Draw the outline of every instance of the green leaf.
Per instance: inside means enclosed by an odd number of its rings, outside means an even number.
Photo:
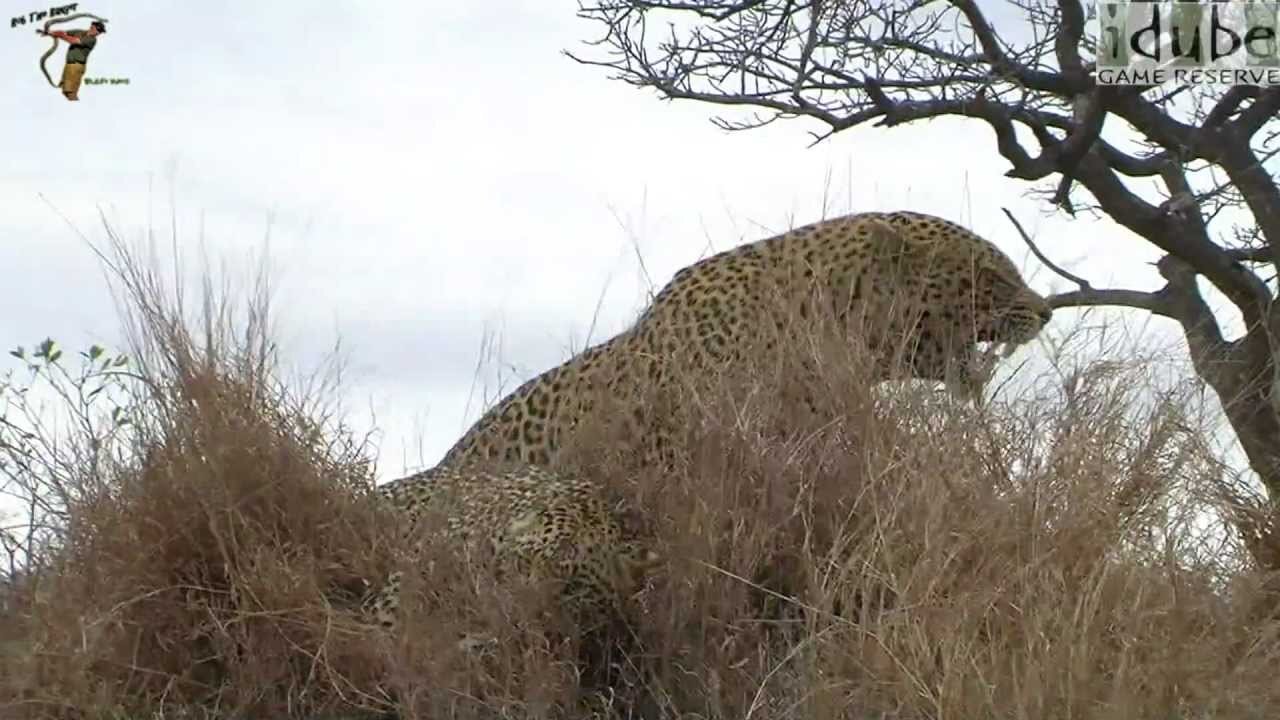
[[[127,364],[128,358],[124,354],[120,354],[113,362],[113,366],[118,367]]]
[[[20,359],[25,359],[26,355],[25,350],[21,345],[12,350],[8,353],[14,357]]]
[[[38,358],[47,358],[55,351],[56,343],[50,338],[45,338],[37,347],[35,355]]]
[[[100,346],[95,344],[88,350],[88,359],[95,362],[106,350]]]

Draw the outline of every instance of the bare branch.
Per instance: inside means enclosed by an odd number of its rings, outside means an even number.
[[[1061,19],[1061,26],[1054,43],[1059,66],[1066,76],[1070,77],[1072,83],[1080,85],[1087,81],[1079,52],[1080,42],[1084,34],[1085,12],[1078,0],[1057,0]]]
[[[1129,177],[1147,177],[1158,175],[1162,166],[1171,161],[1167,153],[1159,153],[1146,157],[1138,157],[1122,152],[1103,140],[1099,139],[1096,144],[1097,150],[1110,167]]]
[[[1001,209],[1013,225],[1025,243],[1038,260],[1055,273],[1071,282],[1084,290],[1092,290],[1092,286],[1088,281],[1062,268],[1049,259],[1038,247],[1008,208]]]
[[[958,8],[966,17],[983,50],[986,57],[996,73],[1016,80],[1027,87],[1067,96],[1087,90],[1088,86],[1080,82],[1072,82],[1060,74],[1033,70],[1012,60],[1004,51],[998,37],[982,12],[973,0],[951,0],[951,4]]]
[[[1271,262],[1271,249],[1268,247],[1255,247],[1251,248],[1245,248],[1229,249],[1224,252],[1234,261],[1239,262],[1245,262],[1258,264]]]
[[[1089,93],[1078,96],[1075,107],[1075,126],[1062,143],[1048,144],[1035,163],[1047,166],[1048,172],[1058,171],[1063,176],[1053,197],[1053,203],[1074,216],[1074,210],[1070,199],[1075,167],[1084,156],[1097,142],[1108,114],[1104,102],[1104,93],[1108,88],[1098,87]],[[1074,4],[1069,0],[1064,0],[1068,4]]]
[[[1204,142],[1205,136],[1198,127],[1178,121],[1155,104],[1132,92],[1116,92],[1110,98],[1108,109],[1117,114],[1149,139],[1187,159],[1200,158],[1212,160],[1216,157],[1213,146]]]
[[[1095,289],[1089,281],[1062,268],[1047,257],[1040,249],[1013,214],[1006,208],[1001,209],[1013,225],[1024,242],[1039,261],[1056,274],[1078,286],[1078,290],[1049,296],[1048,301],[1052,308],[1077,307],[1114,306],[1145,310],[1153,314],[1176,319],[1175,308],[1168,289],[1156,292],[1121,289]]]
[[[1271,244],[1274,253],[1278,253],[1280,234],[1280,189],[1262,162],[1246,143],[1225,143],[1221,165],[1249,208],[1256,222]],[[1280,254],[1273,254],[1273,263],[1280,269]]]
[[[1249,107],[1240,113],[1238,117],[1232,124],[1232,130],[1239,136],[1245,138],[1251,137],[1258,132],[1265,123],[1275,118],[1280,112],[1280,87],[1271,87],[1259,95]]]
[[[1175,316],[1183,327],[1193,352],[1214,353],[1225,344],[1220,326],[1201,294],[1196,283],[1196,272],[1190,265],[1173,255],[1167,255],[1157,262],[1157,269],[1166,282],[1165,292],[1176,300]]]
[[[1198,218],[1190,222],[1150,204],[1129,190],[1101,158],[1091,152],[1081,162],[1078,176],[1100,203],[1104,211],[1118,222],[1169,254],[1181,258],[1212,282],[1238,306],[1248,319],[1260,310],[1259,305],[1264,299],[1259,293],[1266,293],[1257,277],[1229,258],[1223,249],[1211,241]]]
[[[1206,116],[1203,122],[1203,127],[1217,127],[1222,125],[1237,111],[1244,100],[1257,96],[1258,88],[1251,86],[1235,86],[1226,92],[1219,101]]]
[[[1084,288],[1079,290],[1052,295],[1047,298],[1051,308],[1115,306],[1144,310],[1156,315],[1176,319],[1171,303],[1163,292],[1151,292],[1121,289],[1106,289]]]

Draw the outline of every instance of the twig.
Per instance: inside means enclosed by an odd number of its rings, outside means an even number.
[[[1057,274],[1078,286],[1078,291],[1056,294],[1046,298],[1052,308],[1075,307],[1118,306],[1147,310],[1153,314],[1175,318],[1168,288],[1156,292],[1122,289],[1096,289],[1085,279],[1067,271],[1048,259],[1029,236],[1019,222],[1007,208],[1001,208],[1037,259]]]
[[[1082,288],[1081,290],[1053,295],[1047,298],[1052,308],[1077,307],[1095,307],[1102,306],[1125,307],[1145,310],[1160,316],[1175,318],[1167,291],[1153,292],[1123,289],[1106,289]]]
[[[1057,274],[1075,284],[1083,290],[1092,290],[1093,286],[1086,280],[1062,268],[1047,258],[1025,231],[1019,222],[1007,208],[1001,208],[1037,259]]]

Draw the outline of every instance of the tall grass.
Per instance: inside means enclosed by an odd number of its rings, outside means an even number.
[[[94,452],[104,442],[93,421],[77,424],[57,442],[64,450],[54,457],[97,458],[93,463],[32,464],[24,486],[39,492],[51,476],[74,491],[60,498],[58,535],[30,556],[27,572],[15,579],[0,667],[0,715],[7,717],[145,717],[198,703],[228,716],[266,716],[362,703],[363,688],[373,688],[380,661],[351,615],[330,603],[363,593],[362,579],[385,575],[391,564],[384,526],[366,497],[372,473],[365,447],[330,416],[333,388],[322,374],[292,387],[282,381],[269,331],[270,293],[262,274],[239,302],[207,273],[194,304],[181,283],[167,282],[154,259],[114,237],[102,257],[117,292],[131,350],[125,387],[130,423],[113,429],[109,453]]]
[[[1224,468],[1207,445],[1195,395],[1151,386],[1141,361],[1072,365],[1070,357],[981,405],[964,404],[914,385],[870,387],[854,348],[788,343],[763,361],[720,377],[684,377],[666,412],[678,433],[672,467],[654,469],[611,449],[609,423],[582,431],[566,464],[605,485],[638,515],[665,561],[643,591],[612,708],[619,716],[734,718],[1010,718],[1264,718],[1280,711],[1280,629],[1264,578],[1227,544],[1206,552]],[[539,717],[576,712],[575,644],[546,588],[495,575],[484,560],[445,546],[428,548],[408,584],[402,634],[385,639],[359,622],[359,594],[407,558],[394,518],[369,501],[369,450],[327,410],[338,389],[331,383],[291,384],[282,380],[271,341],[269,296],[260,282],[242,306],[207,282],[193,310],[141,256],[117,244],[111,262],[137,357],[134,418],[121,450],[68,498],[64,524],[12,593],[0,655],[0,716],[20,718],[141,717],[331,717],[390,711],[406,718]],[[817,377],[788,371],[795,366],[823,367]],[[91,442],[72,431],[66,442]]]

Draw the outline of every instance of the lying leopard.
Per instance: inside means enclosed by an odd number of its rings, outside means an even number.
[[[461,550],[461,544],[472,543],[498,560],[500,569],[561,583],[563,598],[581,623],[588,626],[623,614],[622,600],[636,592],[646,572],[657,562],[658,556],[642,544],[621,513],[610,504],[599,486],[571,476],[532,466],[496,464],[463,472],[438,467],[378,486],[378,498],[400,514],[412,548],[420,547],[431,533],[439,533]],[[367,598],[363,606],[370,617],[389,632],[396,629],[401,599],[402,572],[396,571],[385,585]]]

